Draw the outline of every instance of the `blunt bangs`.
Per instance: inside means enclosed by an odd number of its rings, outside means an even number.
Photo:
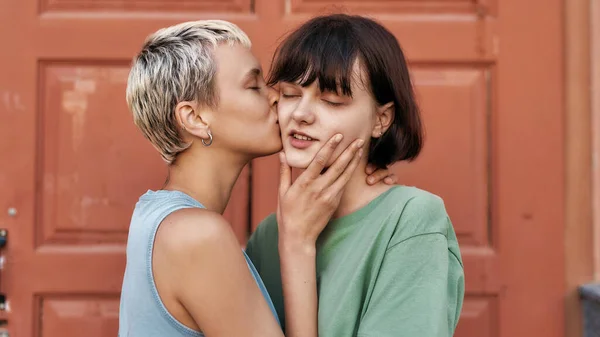
[[[354,38],[348,36],[354,34],[351,25],[341,20],[333,23],[314,22],[308,29],[296,31],[290,35],[275,53],[268,81],[268,85],[274,85],[280,82],[294,83],[306,87],[318,80],[319,89],[323,92],[334,92],[348,96],[352,96],[351,88],[354,65],[359,56],[359,47]]]

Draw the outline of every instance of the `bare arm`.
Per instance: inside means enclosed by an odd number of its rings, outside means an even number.
[[[154,254],[163,253],[161,260],[169,262],[162,266],[162,271],[169,271],[169,285],[173,295],[188,313],[199,328],[208,337],[233,336],[255,336],[282,337],[283,333],[254,280],[249,270],[238,242],[227,221],[220,215],[206,210],[196,209],[187,209],[176,212],[165,219],[157,235]],[[161,270],[155,269],[155,274]]]
[[[279,240],[280,263],[284,301],[284,306],[286,321],[286,336],[291,337],[298,337],[302,336],[311,337],[318,337],[317,324],[318,300],[317,296],[316,275],[316,248],[298,242]]]
[[[281,153],[281,170],[278,211],[279,243],[280,262],[286,321],[286,336],[291,337],[316,337],[318,333],[317,317],[318,305],[316,278],[316,249],[315,245],[317,238],[338,206],[344,188],[360,161],[363,142],[359,140],[350,145],[322,175],[321,173],[341,139],[341,134],[339,138],[334,137],[321,149],[305,172],[301,174],[295,182],[291,185],[291,168],[286,164],[285,156]]]

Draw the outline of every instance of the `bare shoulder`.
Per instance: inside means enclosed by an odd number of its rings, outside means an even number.
[[[187,255],[194,252],[198,253],[216,247],[221,247],[229,245],[236,248],[238,245],[237,240],[233,231],[227,220],[220,214],[205,209],[195,208],[187,208],[173,212],[163,220],[160,226],[155,239],[155,246],[160,246],[163,253],[175,256],[182,254]]]
[[[280,329],[248,267],[241,247],[229,223],[222,215],[202,209],[185,209],[173,213],[163,220],[156,236],[154,253],[155,277],[161,298],[167,298],[169,302],[166,306],[170,313],[180,322],[193,329],[202,331],[208,336],[282,336]]]
[[[222,215],[203,209],[191,208],[177,211],[166,217],[161,224],[156,235],[153,254],[153,268],[157,289],[164,304],[174,318],[191,329],[202,331],[208,336],[281,336],[281,331],[248,267],[241,247],[228,221]]]

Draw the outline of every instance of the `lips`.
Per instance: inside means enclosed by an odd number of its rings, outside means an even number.
[[[289,142],[291,146],[297,149],[305,149],[311,146],[315,141],[319,140],[307,134],[299,131],[293,130],[289,133]]]
[[[298,134],[293,134],[292,137],[296,139],[303,140],[311,141],[314,140],[310,137]]]
[[[300,131],[295,130],[291,130],[289,134],[292,137],[296,139],[303,140],[314,141],[319,140],[314,137],[310,136],[310,135]]]

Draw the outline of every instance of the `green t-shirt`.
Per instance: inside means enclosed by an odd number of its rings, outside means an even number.
[[[457,239],[441,198],[428,192],[413,187],[395,186],[379,196],[364,207],[348,215],[331,221],[317,240],[317,281],[319,301],[318,318],[319,337],[401,337],[447,337],[453,335],[462,307],[464,292],[464,272]],[[246,251],[260,274],[271,297],[285,329],[285,320],[278,250],[278,230],[275,215],[270,215],[259,226],[248,242]]]

